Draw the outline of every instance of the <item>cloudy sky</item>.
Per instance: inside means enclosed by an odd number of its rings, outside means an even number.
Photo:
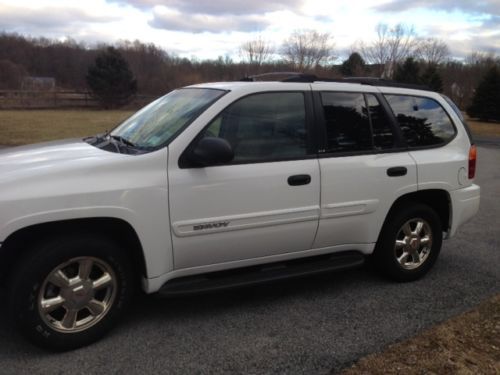
[[[0,31],[15,32],[26,35],[63,39],[68,37],[89,43],[139,39],[143,42],[154,43],[181,56],[205,59],[228,55],[238,60],[238,46],[243,42],[260,36],[278,46],[293,30],[307,28],[331,33],[334,38],[337,54],[343,56],[354,43],[361,41],[368,42],[376,37],[375,28],[378,23],[396,24],[402,22],[414,26],[418,36],[440,38],[447,42],[454,56],[461,57],[473,51],[479,51],[500,53],[500,0],[321,0],[79,0],[0,0]]]

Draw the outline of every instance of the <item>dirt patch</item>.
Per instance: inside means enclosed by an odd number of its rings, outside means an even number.
[[[500,295],[482,304],[476,309],[456,317],[446,322],[434,327],[415,337],[403,342],[389,346],[384,352],[367,356],[351,367],[340,373],[344,375],[373,374],[485,374],[500,374]]]

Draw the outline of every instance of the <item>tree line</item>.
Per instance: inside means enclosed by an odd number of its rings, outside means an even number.
[[[392,26],[381,24],[375,29],[376,37],[371,43],[357,42],[352,46],[344,62],[336,54],[334,39],[330,33],[324,33],[313,30],[296,30],[278,45],[274,45],[262,36],[242,44],[237,52],[242,60],[236,62],[230,56],[223,56],[213,60],[204,60],[181,58],[153,44],[136,41],[121,41],[112,46],[125,61],[133,77],[138,93],[148,95],[160,95],[177,87],[200,82],[228,80],[236,80],[245,76],[267,72],[296,71],[311,73],[327,78],[339,78],[343,76],[370,76],[397,80],[403,82],[425,84],[450,96],[462,109],[471,105],[474,92],[483,78],[494,68],[500,66],[500,58],[492,54],[476,52],[459,61],[451,58],[450,50],[444,41],[433,38],[418,38],[413,27],[402,24]],[[100,44],[91,47],[71,39],[63,41],[28,37],[16,34],[0,33],[0,89],[20,89],[26,76],[53,77],[60,88],[87,90],[89,86],[88,77],[89,69],[95,65],[98,57],[107,51],[110,45]]]

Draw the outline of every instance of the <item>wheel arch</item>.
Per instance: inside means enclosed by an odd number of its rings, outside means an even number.
[[[384,225],[394,212],[411,203],[420,203],[428,206],[435,210],[439,217],[442,225],[443,232],[449,232],[451,225],[451,216],[452,212],[450,195],[448,191],[439,189],[430,189],[426,190],[421,190],[405,194],[396,199],[392,205],[385,219]]]
[[[12,271],[15,267],[29,251],[32,243],[63,233],[66,235],[71,234],[77,235],[85,233],[90,234],[96,234],[109,237],[116,241],[130,256],[134,264],[139,265],[140,276],[147,276],[147,271],[143,248],[138,235],[132,225],[123,219],[108,217],[97,217],[93,218],[81,218],[41,223],[32,225],[19,229],[8,236],[2,244],[0,251],[0,284],[4,284],[9,278]]]

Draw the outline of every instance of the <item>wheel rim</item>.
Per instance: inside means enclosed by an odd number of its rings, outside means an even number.
[[[92,257],[78,257],[70,260],[58,266],[51,271],[45,280],[40,291],[38,299],[38,310],[44,322],[54,330],[65,333],[71,333],[83,331],[97,324],[109,311],[115,300],[117,288],[117,278],[111,266],[102,260]]]
[[[432,231],[428,222],[420,218],[415,218],[407,221],[400,229],[397,234],[394,248],[396,259],[399,264],[403,269],[412,270],[421,266],[429,257],[432,247]]]

